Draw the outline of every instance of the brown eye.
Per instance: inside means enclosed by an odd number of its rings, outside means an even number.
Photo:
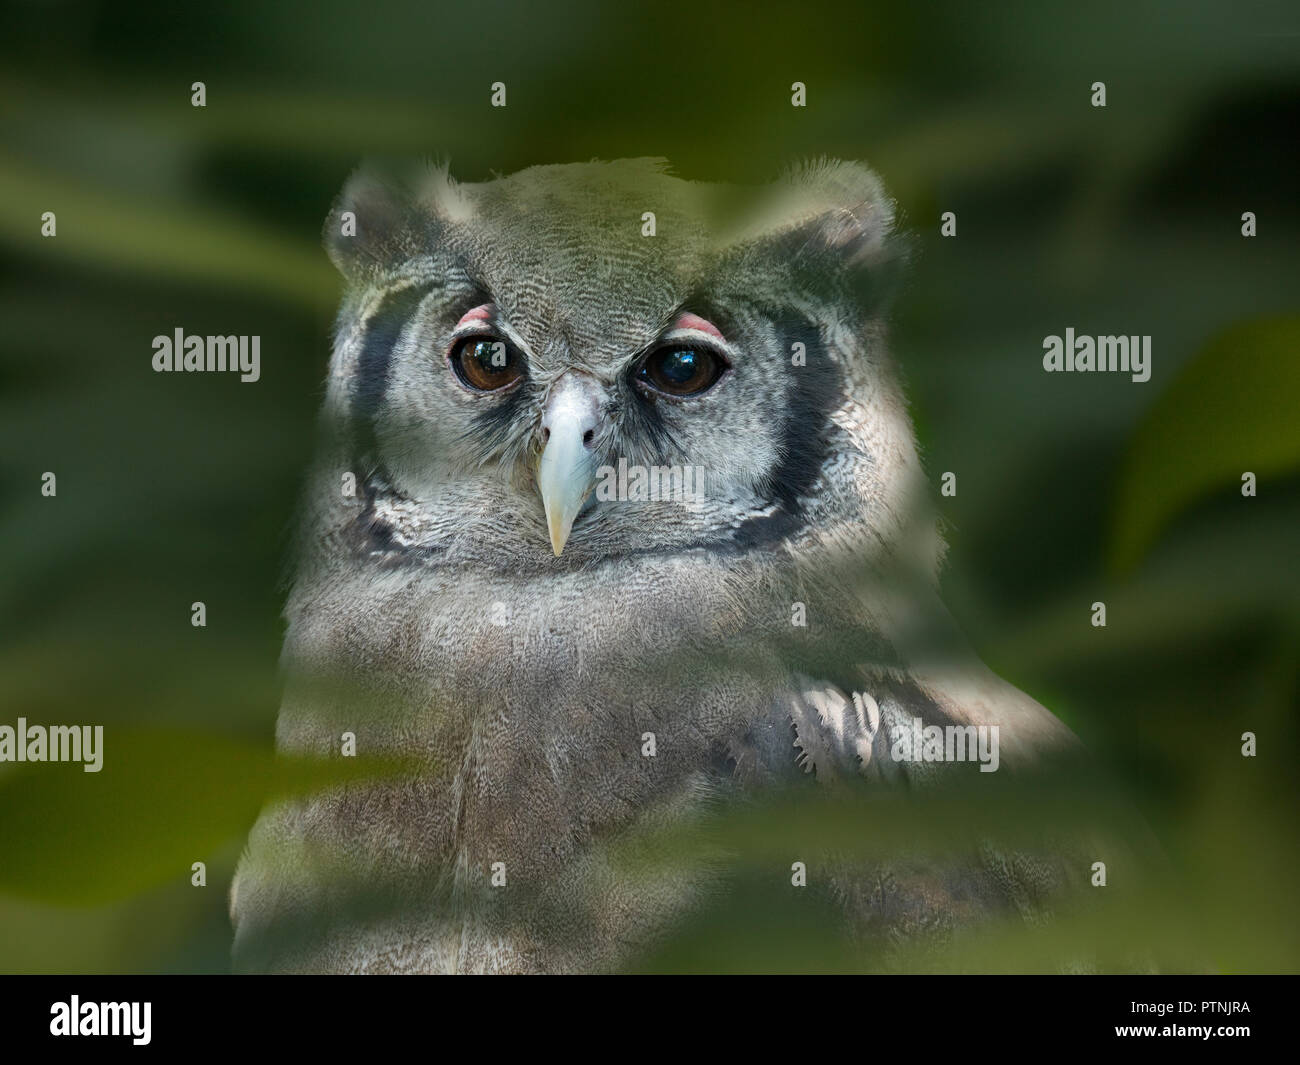
[[[722,359],[706,348],[686,345],[660,348],[649,355],[636,372],[635,378],[657,391],[674,396],[692,396],[704,392],[716,382],[727,366]]]
[[[450,361],[453,369],[462,382],[475,391],[487,392],[498,391],[520,379],[524,372],[523,358],[514,347],[498,337],[481,335],[465,338],[457,343],[450,354]]]

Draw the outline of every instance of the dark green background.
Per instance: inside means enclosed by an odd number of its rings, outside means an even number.
[[[282,567],[321,392],[338,285],[317,241],[325,211],[350,169],[365,155],[449,157],[455,177],[474,181],[536,163],[662,154],[687,178],[767,181],[793,158],[827,155],[868,161],[896,196],[917,252],[895,311],[894,340],[931,474],[958,472],[958,497],[942,501],[951,547],[945,597],[989,664],[1068,720],[1149,820],[1171,859],[1173,936],[1197,937],[1197,954],[1226,971],[1300,968],[1295,770],[1300,520],[1297,143],[1300,120],[1300,19],[1293,4],[810,4],[750,5],[234,3],[201,7],[54,1],[5,4],[0,85],[0,719],[106,724],[106,769],[96,778],[72,766],[0,767],[0,971],[224,970],[229,937],[224,894],[245,833],[275,776],[269,758],[276,706]],[[152,373],[150,339],[180,326],[191,332],[262,336],[262,381]],[[1043,374],[1042,338],[1072,325],[1079,333],[1152,335],[1153,379]],[[818,967],[780,935],[755,966]],[[939,238],[939,212],[957,212],[958,238]],[[188,885],[192,860],[209,862],[208,888]],[[1258,498],[1240,497],[1240,471],[1260,474]],[[1260,757],[1241,758],[1240,734],[1258,733]],[[489,85],[507,83],[508,107],[489,107]],[[58,237],[40,237],[41,212],[57,212]],[[190,627],[192,601],[207,603],[208,628]],[[1107,601],[1107,628],[1088,624],[1093,601]],[[807,83],[808,107],[790,107],[791,82]],[[189,106],[194,80],[207,83],[207,108]],[[1090,107],[1092,82],[1106,82],[1108,107]],[[1242,211],[1258,215],[1259,236],[1241,237]],[[45,470],[58,473],[57,498],[39,495]],[[725,966],[723,940],[699,965]]]

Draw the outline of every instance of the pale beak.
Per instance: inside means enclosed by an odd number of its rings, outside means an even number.
[[[547,403],[541,424],[544,440],[544,447],[537,469],[536,477],[545,512],[551,544],[555,555],[560,555],[569,537],[573,523],[594,484],[596,472],[596,456],[591,447],[600,425],[600,395],[597,381],[572,372],[557,382]]]

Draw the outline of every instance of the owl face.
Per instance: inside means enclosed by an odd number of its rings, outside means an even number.
[[[328,402],[342,463],[364,486],[357,525],[371,549],[507,569],[567,569],[618,556],[708,549],[746,551],[769,546],[852,513],[866,523],[880,493],[876,454],[892,397],[870,302],[889,254],[890,207],[870,172],[850,164],[823,164],[794,171],[773,186],[744,189],[679,181],[654,160],[538,167],[479,185],[456,185],[440,170],[405,183],[357,174],[326,223],[326,246],[348,282]]]

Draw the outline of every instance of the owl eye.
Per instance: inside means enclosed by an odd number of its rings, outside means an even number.
[[[636,379],[656,391],[673,396],[693,396],[705,392],[716,382],[726,368],[726,362],[707,348],[698,346],[678,345],[657,349],[646,358],[634,374]]]
[[[487,392],[499,391],[514,383],[524,375],[523,357],[513,346],[498,337],[487,335],[477,335],[462,339],[453,348],[449,357],[452,368],[462,383],[474,391]]]

